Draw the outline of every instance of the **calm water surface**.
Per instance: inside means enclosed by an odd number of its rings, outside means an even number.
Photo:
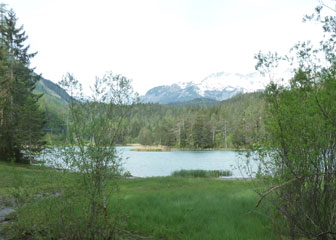
[[[168,176],[174,171],[183,169],[222,170],[231,170],[233,174],[233,177],[247,177],[247,174],[243,171],[238,169],[238,166],[244,164],[245,158],[236,151],[182,151],[160,152],[144,152],[130,151],[131,147],[117,147],[118,152],[122,154],[124,163],[123,165],[125,170],[129,171],[134,176],[141,177],[164,176]]]
[[[245,166],[246,159],[243,154],[236,151],[225,151],[221,150],[211,151],[183,151],[159,152],[144,152],[130,151],[131,147],[116,147],[117,151],[122,157],[123,167],[124,171],[129,171],[133,176],[138,177],[168,176],[175,171],[183,169],[190,170],[200,169],[203,170],[230,170],[232,173],[232,177],[236,178],[247,177],[250,175],[240,167]],[[67,168],[62,159],[55,154],[47,152],[41,160],[45,160],[47,165],[62,168]],[[256,169],[256,163],[253,163],[253,169]],[[58,149],[52,149],[57,153]]]

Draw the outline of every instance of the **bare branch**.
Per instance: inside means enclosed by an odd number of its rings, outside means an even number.
[[[335,8],[333,8],[324,3],[323,0],[321,0],[319,1],[321,5],[325,7],[334,12],[336,12],[336,6],[335,4]]]
[[[315,238],[318,239],[323,236],[328,234],[329,236],[329,234],[334,235],[336,235],[336,233],[331,231],[325,231],[327,232],[323,232],[317,235]]]
[[[262,194],[261,198],[258,201],[254,209],[250,210],[247,214],[250,214],[253,210],[257,209],[265,197],[267,196],[274,191],[285,186],[286,185],[299,179],[303,177],[302,176],[299,176],[295,177],[281,184],[270,188],[266,193]]]

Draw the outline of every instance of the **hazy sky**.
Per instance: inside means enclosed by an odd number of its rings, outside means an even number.
[[[13,8],[28,35],[32,51],[38,51],[38,55],[32,60],[32,66],[47,79],[58,82],[66,72],[71,72],[85,85],[91,84],[96,76],[102,76],[107,70],[120,73],[132,79],[135,90],[143,94],[151,87],[183,81],[199,80],[212,73],[220,71],[246,73],[253,72],[255,63],[254,56],[259,50],[285,52],[298,40],[318,39],[317,26],[302,23],[302,17],[306,14],[310,14],[318,4],[318,0],[97,0],[91,1],[77,0],[5,0],[9,7]]]

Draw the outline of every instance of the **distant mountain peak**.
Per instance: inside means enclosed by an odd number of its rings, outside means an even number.
[[[149,90],[146,95],[141,97],[142,101],[146,103],[151,102],[165,104],[175,102],[189,101],[198,98],[206,98],[221,101],[230,98],[239,93],[253,92],[264,89],[266,84],[265,78],[256,72],[247,74],[220,72],[210,74],[210,75],[205,78],[198,81],[180,82],[169,85],[155,87]]]

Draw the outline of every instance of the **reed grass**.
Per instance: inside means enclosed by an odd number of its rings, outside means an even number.
[[[207,178],[214,177],[216,178],[224,176],[232,176],[232,172],[227,170],[186,170],[182,169],[184,170],[174,171],[171,175],[171,176],[178,177],[183,177],[202,178]]]

